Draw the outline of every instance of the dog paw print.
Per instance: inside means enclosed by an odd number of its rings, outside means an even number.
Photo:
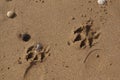
[[[101,33],[93,29],[93,25],[92,27],[93,22],[91,21],[89,21],[85,24],[87,25],[83,25],[78,28],[75,30],[74,31],[73,40],[72,38],[72,43],[74,43],[78,42],[80,44],[80,48],[84,48],[89,47],[91,48],[95,43],[95,39],[96,40],[99,38],[100,34]]]
[[[26,54],[27,52],[26,59],[26,60],[30,62],[34,62],[38,61],[43,62],[44,59],[48,56],[49,56],[49,52],[50,48],[49,46],[45,47],[40,43],[36,43],[38,44],[35,44],[31,46],[28,48]]]

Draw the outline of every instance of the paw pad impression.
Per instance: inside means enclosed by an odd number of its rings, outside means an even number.
[[[80,48],[84,48],[89,47],[91,48],[95,43],[95,39],[96,40],[99,38],[100,34],[101,33],[93,29],[92,23],[94,23],[92,21],[88,21],[85,25],[81,26],[75,30],[74,31],[73,40],[72,38],[72,43],[76,43],[76,42],[80,43]]]

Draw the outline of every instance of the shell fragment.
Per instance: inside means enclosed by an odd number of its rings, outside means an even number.
[[[7,13],[7,17],[10,18],[14,18],[16,15],[14,11],[8,11]]]
[[[106,3],[106,0],[98,0],[98,2],[97,0],[98,4],[103,5]]]

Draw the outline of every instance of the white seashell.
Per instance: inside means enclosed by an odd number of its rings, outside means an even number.
[[[7,17],[10,18],[16,17],[14,16],[16,15],[14,11],[8,11],[7,13]]]
[[[106,0],[99,0],[97,1],[99,5],[100,3],[101,5],[105,4]]]
[[[39,51],[38,52],[42,50],[43,46],[41,43],[37,43],[35,46],[35,51]]]

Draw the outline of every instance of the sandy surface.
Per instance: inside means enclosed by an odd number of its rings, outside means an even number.
[[[98,5],[96,0],[7,0],[0,0],[0,80],[120,80],[120,22],[120,0],[108,0],[106,5]],[[30,53],[26,51],[32,46],[35,46],[37,42],[43,44],[43,53],[41,52],[36,53],[34,49],[32,49],[34,55],[39,55],[37,60],[33,60],[34,56],[27,57]],[[25,34],[23,33],[27,33],[31,36],[30,40],[26,41],[26,42],[21,39],[20,34]],[[6,16],[7,12],[11,10],[16,12],[16,16],[11,19]],[[48,46],[50,47],[47,52],[45,51]],[[43,59],[40,57],[44,55]]]

